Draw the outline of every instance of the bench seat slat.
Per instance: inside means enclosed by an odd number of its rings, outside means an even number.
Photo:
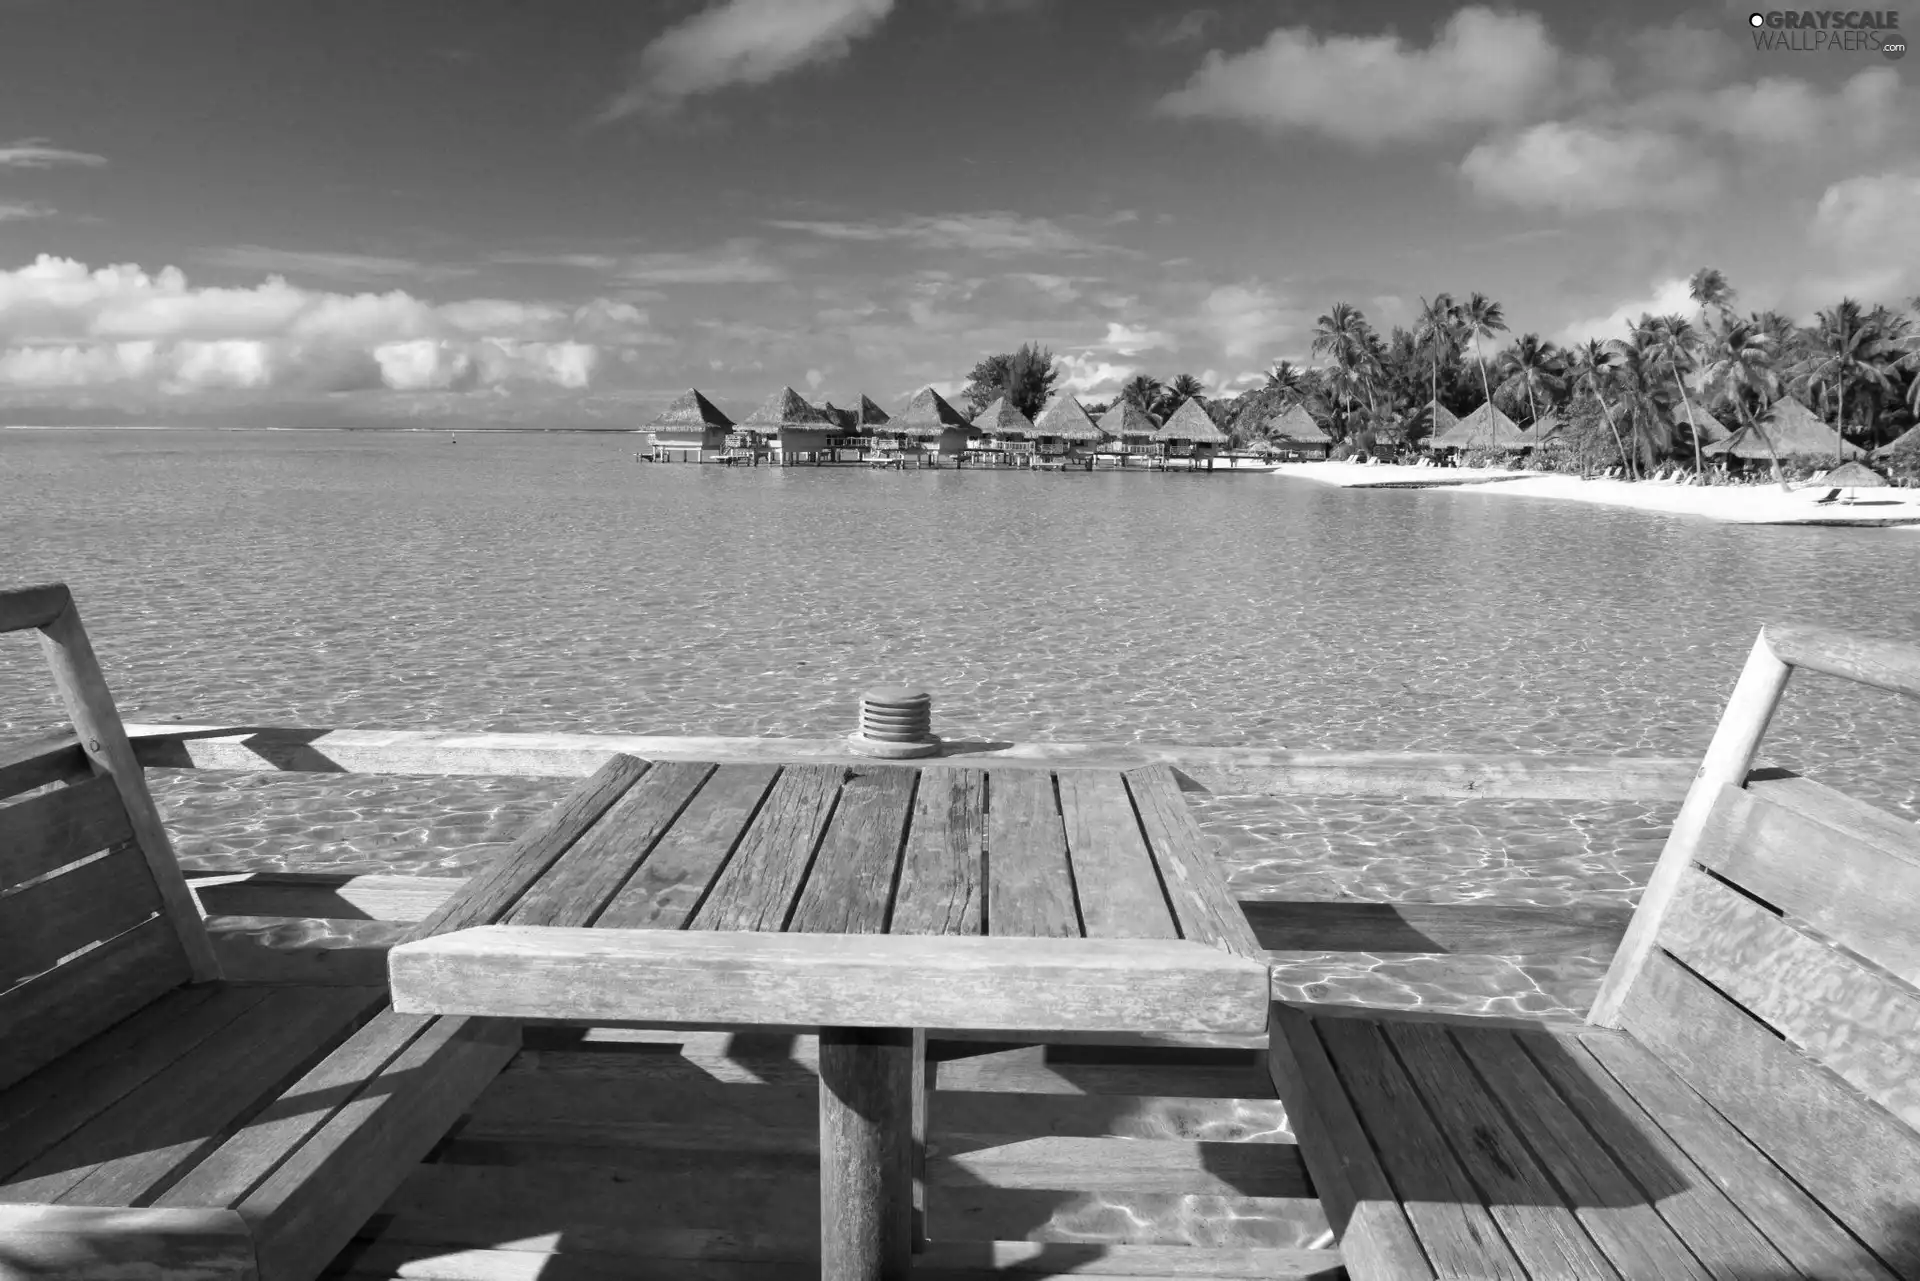
[[[90,854],[132,839],[132,829],[112,777],[101,775],[0,807],[0,890],[8,889],[45,875]]]
[[[0,1089],[4,1089],[185,982],[189,975],[186,958],[170,920],[156,917],[0,995],[0,1025],[8,1031],[0,1040]]]
[[[87,945],[113,938],[153,917],[162,904],[141,852],[129,841],[98,857],[0,898],[0,938],[6,945],[0,952],[0,991],[53,969],[61,960]]]

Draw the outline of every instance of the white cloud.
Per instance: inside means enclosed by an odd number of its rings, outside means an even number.
[[[1610,128],[1552,121],[1474,147],[1459,165],[1462,173],[1480,195],[1526,208],[1559,210],[1568,213],[1604,212],[1630,208],[1696,206],[1712,195],[1719,185],[1718,167],[1669,134],[1646,129]]]
[[[0,202],[0,222],[29,220],[50,217],[56,212],[54,208],[41,202],[29,201],[25,202]]]
[[[1194,322],[1200,332],[1229,358],[1242,358],[1257,355],[1298,335],[1303,323],[1303,314],[1298,308],[1286,303],[1264,285],[1223,285],[1212,290],[1201,303]]]
[[[1830,269],[1803,291],[1822,306],[1843,295],[1890,301],[1920,290],[1920,171],[1857,176],[1828,186],[1819,201],[1809,227],[1809,238],[1816,250],[1827,255]]]
[[[1651,283],[1645,295],[1620,304],[1607,313],[1578,320],[1566,326],[1554,337],[1565,346],[1580,343],[1590,338],[1609,339],[1624,338],[1642,315],[1680,314],[1691,318],[1699,309],[1689,296],[1689,282],[1684,276]]]
[[[845,56],[853,41],[873,30],[890,12],[894,0],[727,0],[689,18],[661,34],[640,53],[628,85],[606,106],[600,118],[606,122],[644,111],[669,111],[687,99],[735,84],[760,85],[801,67]]]
[[[1430,139],[1460,126],[1513,123],[1586,72],[1569,67],[1538,15],[1502,13],[1471,5],[1452,15],[1428,48],[1411,47],[1396,35],[1323,37],[1306,27],[1276,28],[1261,46],[1231,56],[1211,51],[1190,81],[1158,104],[1166,115],[1234,119],[1280,132],[1299,130],[1365,146]]]
[[[632,255],[617,261],[614,271],[618,279],[640,285],[769,283],[788,279],[785,268],[760,256],[757,243],[746,239],[733,239],[711,250],[687,252],[653,252]]]
[[[1021,253],[1080,254],[1108,252],[1111,248],[1044,217],[1029,217],[1007,211],[977,212],[906,216],[890,220],[773,220],[768,224],[779,229],[801,232],[829,240],[862,243],[895,241],[930,250],[964,250],[993,254]]]
[[[0,146],[0,168],[46,168],[58,165],[72,165],[86,167],[100,167],[108,163],[103,156],[54,146],[47,138],[27,138]]]
[[[301,289],[276,276],[250,288],[195,287],[176,267],[150,273],[131,263],[90,270],[84,263],[43,255],[30,265],[0,273],[0,385],[43,388],[127,384],[165,392],[258,388],[450,390],[521,381],[575,389],[589,385],[605,345],[622,349],[657,341],[646,313],[628,303],[601,298],[575,308],[497,299],[473,299],[436,305],[402,292],[344,294]]]
[[[448,279],[471,274],[471,268],[424,263],[406,258],[337,252],[286,250],[248,244],[213,250],[200,255],[201,260],[210,264],[245,271],[280,274],[285,273],[349,280],[419,279],[425,280]]]
[[[1145,350],[1170,348],[1174,343],[1169,334],[1140,327],[1134,327],[1118,322],[1108,322],[1106,336],[1099,345],[1121,356],[1134,356]]]
[[[810,390],[817,391],[824,380],[824,376],[819,369],[809,368],[805,374],[805,380]]]
[[[1056,357],[1055,366],[1060,375],[1055,385],[1057,390],[1070,392],[1085,399],[1089,394],[1115,392],[1138,372],[1138,367],[1130,364],[1120,364],[1090,356],[1066,355]]]

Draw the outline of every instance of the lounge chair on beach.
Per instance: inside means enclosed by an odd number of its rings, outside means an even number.
[[[1833,504],[1840,499],[1842,490],[1838,488],[1832,488],[1820,497],[1814,500],[1815,505],[1822,505]]]
[[[55,585],[0,593],[0,632],[37,629],[75,732],[1,751],[0,809],[0,1139],[0,1277],[309,1281],[316,1278],[518,1050],[516,1023],[396,1014],[383,987],[227,983],[66,586]],[[432,932],[469,896],[466,890],[418,932]]]
[[[1754,768],[1756,753],[1790,675],[1805,669],[1920,698],[1920,646],[1810,628],[1766,628],[1749,657],[1585,1023],[1527,1027],[1512,1020],[1409,1018],[1376,1009],[1274,1006],[1271,1074],[1352,1280],[1447,1277],[1920,1278],[1920,906],[1920,827],[1784,769]]]

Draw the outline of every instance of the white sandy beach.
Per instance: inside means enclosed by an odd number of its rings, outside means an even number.
[[[1841,493],[1857,501],[1819,504],[1815,501],[1833,489],[1817,481],[1802,483],[1784,493],[1775,485],[1698,486],[1600,479],[1584,480],[1574,476],[1493,469],[1442,469],[1395,465],[1362,465],[1340,462],[1279,464],[1275,473],[1348,488],[1442,484],[1464,493],[1559,499],[1704,518],[1730,523],[1768,524],[1783,523],[1851,524],[1895,520],[1920,522],[1920,490],[1866,487]]]

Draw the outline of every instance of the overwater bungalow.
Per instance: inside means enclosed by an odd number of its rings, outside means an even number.
[[[1105,438],[1096,448],[1097,454],[1112,460],[1114,465],[1126,466],[1133,459],[1149,454],[1159,425],[1146,410],[1123,398],[1115,403],[1097,422]]]
[[[990,465],[1022,465],[1030,461],[1034,453],[1035,424],[1003,395],[992,402],[972,422],[975,437],[969,448],[969,458]]]
[[[914,443],[923,460],[939,466],[942,459],[954,459],[956,463],[963,457],[974,429],[965,416],[930,386],[916,393],[905,409],[890,420],[889,426],[900,434],[901,438]]]
[[[755,462],[765,455],[772,462],[786,464],[801,461],[818,461],[837,425],[833,417],[809,403],[790,387],[784,387],[738,424],[737,432],[727,439],[730,449],[747,451]]]
[[[1214,455],[1229,442],[1228,435],[1213,421],[1200,398],[1196,396],[1187,399],[1178,406],[1152,438],[1158,456],[1164,464],[1191,468],[1210,467]]]
[[[1427,447],[1436,450],[1495,450],[1518,452],[1531,448],[1535,441],[1507,415],[1490,402],[1486,402],[1456,422],[1453,427],[1427,441]]]
[[[1266,425],[1265,439],[1269,445],[1270,456],[1290,461],[1324,460],[1328,455],[1333,445],[1331,438],[1302,405],[1295,403],[1270,418]]]
[[[836,461],[866,461],[882,449],[897,455],[905,439],[904,433],[894,430],[889,414],[864,393],[853,408],[838,411],[840,434],[829,441],[828,448]]]
[[[1843,441],[1835,430],[1824,423],[1796,398],[1784,397],[1777,401],[1757,420],[1703,450],[1703,455],[1754,462],[1793,458],[1818,461],[1865,458],[1866,451]]]
[[[691,389],[672,401],[648,426],[653,460],[657,462],[702,462],[719,456],[726,448],[728,432],[734,427],[733,421],[696,389]]]
[[[1052,397],[1033,423],[1035,451],[1042,458],[1066,458],[1090,463],[1095,449],[1107,437],[1073,395],[1064,393]]]

